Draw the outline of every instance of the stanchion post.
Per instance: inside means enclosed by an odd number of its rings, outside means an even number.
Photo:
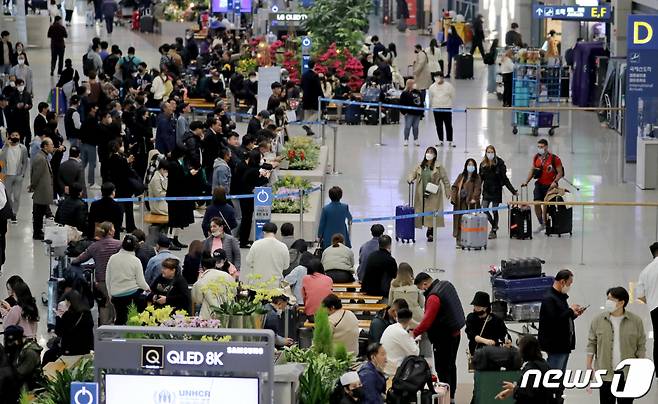
[[[301,187],[299,190],[300,205],[299,224],[299,232],[300,238],[303,238],[304,232],[303,220],[304,218],[304,191]]]
[[[331,126],[333,133],[333,155],[332,170],[331,174],[333,175],[337,175],[341,174],[337,169],[337,137],[338,127],[336,126]]]
[[[319,126],[319,123],[322,119],[322,105],[321,96],[318,96],[318,112],[316,120],[317,120]],[[321,127],[318,127],[317,130],[319,132],[321,131]]]
[[[427,243],[431,245],[432,245],[433,255],[433,263],[434,269],[438,269],[438,257],[437,248],[437,244],[436,242],[434,243]],[[437,212],[433,212],[432,219],[432,237],[434,237],[434,231],[435,233],[436,231],[438,236],[437,226],[437,217],[436,219]]]
[[[571,153],[574,154],[574,139],[573,120],[573,110],[569,110],[570,131],[571,133],[570,137],[571,149]]]
[[[322,182],[320,185],[320,190],[321,196],[320,194],[321,202],[321,207],[324,207],[325,203],[324,185]]]
[[[656,229],[655,233],[656,237],[655,240],[658,240],[658,206],[656,209]]]
[[[142,229],[144,229],[145,225],[145,217],[144,219],[145,213],[145,203],[143,195],[138,197],[138,202],[140,205],[140,212],[142,223]]]
[[[324,121],[321,125],[321,132],[320,130],[321,136],[321,145],[324,146],[325,146],[326,142],[325,138],[326,136],[326,124]]]
[[[376,146],[384,146],[383,139],[382,115],[382,103],[378,101],[378,127],[379,141]]]
[[[585,232],[585,205],[582,205],[582,209],[581,214],[582,214],[581,223],[581,256],[580,265],[585,265],[584,260],[584,252]]]
[[[468,122],[467,109],[464,110],[465,124],[465,129],[464,148],[464,153],[468,153],[467,145],[468,143]]]

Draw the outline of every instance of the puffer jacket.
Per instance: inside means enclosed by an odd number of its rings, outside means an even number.
[[[486,166],[481,163],[480,165],[479,172],[482,183],[482,199],[497,203],[502,203],[502,192],[503,186],[507,187],[510,192],[516,193],[516,190],[511,183],[507,176],[505,163],[500,157],[494,157],[494,164]]]
[[[84,232],[87,227],[88,208],[87,203],[78,197],[67,197],[60,203],[55,216],[55,221],[62,225],[69,225],[75,227],[79,230]]]

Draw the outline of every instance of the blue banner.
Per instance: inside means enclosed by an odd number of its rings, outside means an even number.
[[[544,5],[535,3],[533,6],[533,18],[538,19],[568,20],[579,21],[596,21],[607,22],[612,20],[612,6],[608,3],[604,3],[597,6],[558,5]]]
[[[631,163],[637,160],[637,138],[645,136],[655,137],[658,130],[658,66],[656,62],[658,58],[658,15],[629,15],[627,27],[627,42],[628,50],[627,55],[625,111],[625,128],[624,132],[626,147],[626,160]]]

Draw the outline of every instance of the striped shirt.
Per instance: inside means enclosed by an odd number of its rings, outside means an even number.
[[[106,269],[109,258],[120,250],[121,246],[121,241],[108,236],[98,240],[92,244],[79,256],[70,263],[75,264],[80,264],[94,258],[95,277],[97,282],[105,282],[106,278]]]

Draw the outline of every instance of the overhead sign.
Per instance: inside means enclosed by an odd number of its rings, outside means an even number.
[[[273,198],[271,187],[256,187],[254,190],[254,210],[255,232],[255,239],[257,240],[263,238],[263,233],[262,229],[265,223],[269,222],[271,219],[271,214]]]
[[[98,396],[98,384],[93,382],[72,382],[70,388],[70,398],[71,396],[70,404],[95,404],[99,403]]]
[[[629,15],[627,26],[627,67],[626,71],[625,122],[624,134],[626,145],[626,161],[636,161],[637,155],[637,138],[653,134],[658,118],[658,67],[655,62],[658,58],[658,15]]]
[[[581,21],[611,21],[613,8],[609,3],[605,3],[598,6],[551,5],[533,4],[533,18],[538,19],[568,20]]]

